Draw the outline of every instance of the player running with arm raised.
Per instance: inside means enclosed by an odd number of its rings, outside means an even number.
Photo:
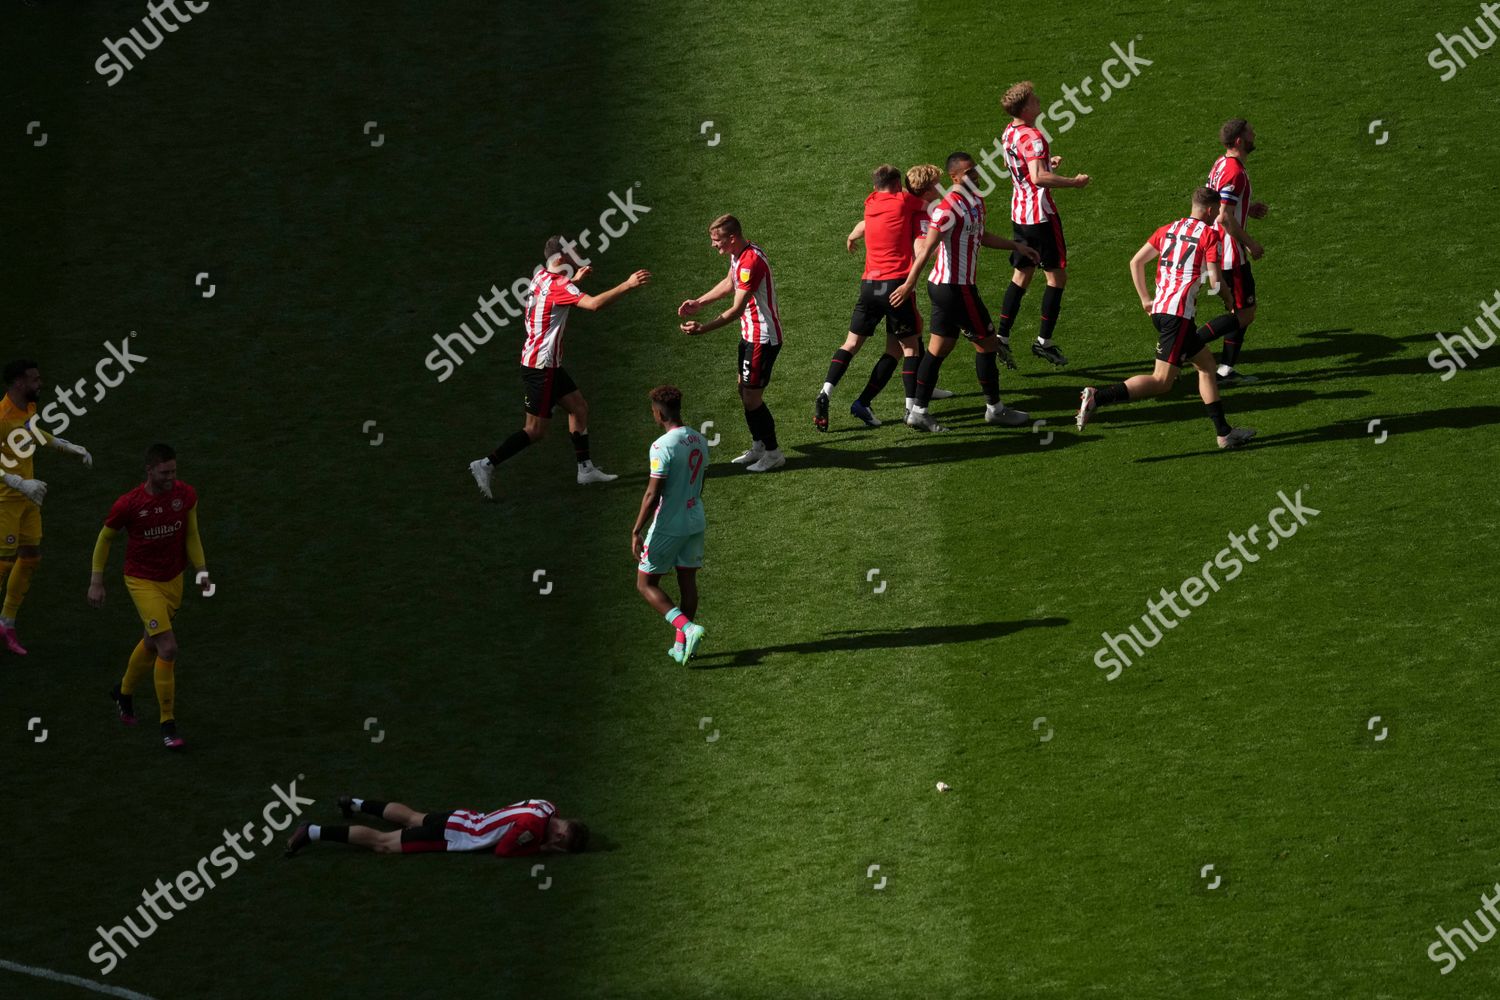
[[[1134,256],[1129,267],[1143,309],[1149,314],[1158,332],[1159,341],[1154,371],[1148,375],[1138,375],[1116,384],[1084,388],[1076,418],[1077,427],[1082,431],[1098,407],[1162,395],[1171,389],[1185,360],[1197,368],[1200,394],[1215,429],[1219,448],[1236,448],[1248,442],[1256,433],[1253,428],[1231,428],[1226,419],[1219,396],[1213,353],[1206,344],[1236,327],[1234,316],[1225,314],[1195,331],[1193,320],[1197,293],[1206,276],[1212,284],[1220,281],[1221,242],[1212,222],[1219,208],[1218,194],[1207,186],[1193,192],[1191,216],[1160,227]],[[1153,259],[1159,259],[1154,297],[1147,283],[1146,268]]]
[[[681,412],[682,392],[669,384],[650,391],[653,420],[666,431],[650,448],[650,475],[630,540],[632,558],[638,560],[637,591],[675,629],[675,642],[667,654],[680,664],[694,657],[706,630],[694,622],[698,606],[697,572],[703,563],[706,520],[701,496],[711,450],[698,432],[684,425]],[[675,569],[682,599],[676,605],[660,586],[662,577]]]
[[[891,303],[898,306],[909,298],[923,269],[936,253],[936,261],[927,284],[932,305],[931,332],[927,353],[922,359],[917,373],[916,400],[905,421],[911,427],[925,431],[944,431],[926,412],[942,361],[955,348],[960,333],[972,341],[976,350],[976,374],[986,400],[985,421],[991,423],[1018,427],[1029,422],[1029,414],[1006,407],[1000,398],[997,354],[1009,361],[1009,351],[1001,342],[977,289],[977,264],[979,247],[1017,251],[1026,259],[1037,260],[1037,251],[987,232],[985,225],[985,203],[971,179],[976,163],[968,153],[954,152],[945,164],[954,186],[932,209],[930,227],[919,248],[906,281],[891,293]]]
[[[739,320],[741,335],[739,345],[738,390],[753,443],[746,452],[731,460],[733,464],[745,465],[753,472],[766,472],[786,464],[779,446],[774,419],[763,397],[783,340],[772,273],[764,250],[745,239],[739,219],[727,214],[715,219],[708,229],[712,245],[719,254],[730,257],[729,275],[700,297],[684,301],[677,310],[680,317],[695,315],[706,304],[734,293],[731,308],[707,322],[689,321],[680,324],[681,331],[695,337]]]
[[[546,436],[555,406],[568,413],[570,439],[575,451],[578,484],[609,482],[619,477],[600,470],[591,460],[588,432],[588,404],[566,369],[562,367],[563,337],[572,306],[594,312],[607,307],[632,290],[650,282],[651,273],[640,269],[620,284],[599,295],[584,294],[577,285],[589,276],[592,269],[586,266],[576,272],[562,257],[571,251],[572,241],[562,236],[552,236],[545,245],[546,265],[534,275],[526,298],[526,338],[521,357],[521,378],[524,388],[525,421],[522,429],[512,434],[486,457],[470,462],[469,469],[484,497],[493,499],[493,478],[495,467]]]
[[[7,363],[3,370],[4,395],[0,395],[0,588],[5,594],[0,613],[0,647],[20,656],[27,653],[17,634],[16,619],[41,560],[42,517],[41,508],[48,484],[34,477],[34,450],[40,444],[80,457],[86,467],[92,467],[92,458],[87,450],[52,434],[45,434],[36,427],[37,402],[44,383],[37,362],[23,359]]]

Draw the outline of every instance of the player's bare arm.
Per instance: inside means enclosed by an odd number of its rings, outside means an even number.
[[[649,283],[652,277],[649,271],[639,269],[623,282],[611,289],[599,295],[584,295],[577,303],[578,307],[591,311],[597,311],[608,306],[630,291]],[[583,277],[589,269],[585,268],[574,279],[575,283]]]
[[[1136,253],[1130,263],[1131,277],[1143,308],[1148,314],[1151,310],[1153,299],[1147,275],[1148,266],[1159,256],[1159,251],[1148,241]]]
[[[1011,240],[985,231],[981,234],[980,241],[981,245],[988,248],[1006,250],[1020,253],[1030,259],[1033,264],[1040,262],[1039,252],[1025,243]]]
[[[854,252],[856,244],[864,239],[866,224],[862,218],[854,227],[846,238],[846,250],[850,253]]]
[[[1248,235],[1239,221],[1233,202],[1221,202],[1218,218],[1219,224],[1229,236],[1243,243],[1253,259],[1258,260],[1262,257],[1264,250],[1261,244]]]
[[[1219,264],[1212,262],[1208,262],[1206,266],[1206,271],[1208,278],[1206,285],[1209,294],[1218,294],[1219,290],[1223,287],[1223,277],[1222,270]]]
[[[678,315],[684,317],[696,314],[702,307],[710,302],[715,301],[729,294],[732,288],[732,280],[727,276],[703,295],[697,298],[686,300],[679,306]]]
[[[941,228],[933,227],[917,245],[913,265],[906,280],[890,294],[889,300],[893,306],[900,306],[911,294],[920,275],[931,259],[943,234]]]
[[[1031,160],[1028,164],[1028,172],[1033,185],[1042,188],[1082,188],[1089,185],[1091,178],[1086,174],[1079,174],[1072,177],[1066,177],[1056,173],[1055,168],[1061,161],[1061,156],[1052,156],[1049,167],[1040,160]]]
[[[655,477],[649,477],[638,516],[632,531],[630,548],[632,560],[639,561],[644,541],[644,530],[653,518],[662,496],[662,480]]]
[[[736,288],[732,306],[728,310],[706,323],[691,320],[680,325],[680,329],[690,337],[703,334],[737,321],[745,310],[751,294],[750,289]],[[725,284],[729,284],[727,278]]]
[[[1250,218],[1258,219],[1262,219],[1266,217],[1269,210],[1267,204],[1260,202],[1252,202],[1247,209],[1247,213]]]

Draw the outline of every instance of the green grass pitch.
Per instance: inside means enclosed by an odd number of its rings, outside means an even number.
[[[0,748],[7,816],[0,828],[0,959],[162,999],[424,995],[609,997],[1468,998],[1500,995],[1500,944],[1482,944],[1448,975],[1427,954],[1437,926],[1460,925],[1498,878],[1494,793],[1497,387],[1492,350],[1445,381],[1426,355],[1497,297],[1494,142],[1500,54],[1484,51],[1446,82],[1426,59],[1436,36],[1475,28],[1478,5],[1134,4],[580,4],[209,4],[111,87],[93,63],[146,14],[145,4],[34,2],[0,11],[9,208],[4,351],[38,357],[51,387],[85,376],[121,337],[149,359],[68,428],[97,458],[93,471],[47,452],[44,559],[19,620],[31,656],[0,655]],[[1007,401],[1048,422],[1039,431],[985,427],[966,344],[944,366],[946,436],[857,426],[847,413],[875,354],[854,361],[825,436],[811,428],[810,405],[854,302],[861,261],[843,250],[877,162],[908,165],[990,147],[1006,122],[997,101],[1008,82],[1033,78],[1048,103],[1130,43],[1151,65],[1052,142],[1092,187],[1060,193],[1071,273],[1057,337],[1073,364],[1053,371],[1027,354],[1002,379]],[[1188,378],[1166,399],[1110,409],[1082,434],[1070,423],[1079,388],[1146,370],[1156,340],[1130,289],[1127,260],[1157,226],[1181,216],[1216,155],[1217,125],[1237,114],[1256,124],[1260,310],[1242,359],[1263,381],[1225,393],[1230,419],[1260,429],[1252,448],[1220,454]],[[393,859],[322,845],[289,862],[270,844],[102,975],[86,952],[153,884],[194,866],[294,779],[325,822],[345,791],[438,809],[546,797],[592,824],[600,850],[531,864],[479,857]],[[440,382],[423,360],[489,288],[531,273],[547,234],[589,227],[628,188],[650,211],[596,259],[595,292],[645,266],[656,279],[607,312],[573,317],[565,360],[590,401],[594,457],[620,481],[579,489],[562,432],[500,469],[496,504],[477,497],[464,466],[519,426],[515,323]],[[113,558],[102,612],[84,602],[92,540],[111,501],[139,481],[139,453],[155,439],[172,441],[195,488],[216,594],[183,608],[177,710],[190,752],[161,751],[148,684],[137,730],[120,728],[107,702],[138,629]],[[710,632],[695,670],[668,661],[669,630],[636,596],[627,542],[654,433],[643,394],[665,380],[685,387],[689,418],[723,435],[705,497],[709,526],[701,619]],[[673,310],[724,274],[704,230],[719,212],[735,212],[772,261],[788,339],[768,395],[790,461],[758,478],[726,464],[747,441],[733,386],[734,331],[683,338]],[[1319,512],[1110,681],[1093,660],[1100,644],[1297,490]],[[76,998],[85,988],[0,967],[0,997]],[[1008,267],[987,251],[979,287],[997,311]],[[990,198],[991,228],[1007,235],[1008,184]],[[1032,290],[1016,330],[1033,335],[1040,294]],[[875,406],[897,416],[899,378]]]

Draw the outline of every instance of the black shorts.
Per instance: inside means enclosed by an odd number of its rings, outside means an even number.
[[[417,853],[427,851],[442,851],[448,849],[445,833],[448,821],[452,814],[451,812],[427,812],[419,826],[402,829],[400,837],[403,853]]]
[[[982,340],[995,331],[990,315],[978,293],[976,285],[936,284],[929,282],[928,291],[932,305],[931,318],[931,331],[935,336],[956,337],[961,333],[972,341]]]
[[[1246,262],[1224,272],[1224,280],[1228,287],[1227,292],[1235,310],[1256,306],[1256,287],[1250,262]]]
[[[1059,216],[1053,215],[1046,222],[1035,224],[1013,224],[1013,240],[1024,242],[1040,254],[1040,267],[1047,271],[1066,268],[1066,251],[1065,240]],[[1023,269],[1035,266],[1025,257],[1014,251],[1011,256],[1013,267]]]
[[[1206,346],[1205,341],[1198,335],[1194,320],[1170,314],[1153,313],[1151,318],[1159,333],[1159,340],[1156,358],[1173,366],[1180,367],[1189,362]]]
[[[755,388],[765,388],[769,384],[773,367],[781,345],[753,343],[740,339],[739,344],[739,384],[744,387]]]
[[[526,413],[551,419],[557,400],[579,389],[564,368],[533,368],[521,366],[521,377],[525,391],[524,404]]]
[[[849,331],[861,337],[867,337],[873,333],[883,318],[886,322],[888,333],[900,339],[916,335],[920,329],[914,300],[910,297],[899,307],[890,305],[889,296],[903,281],[892,279],[879,281],[866,279],[861,282],[860,293],[851,318]]]

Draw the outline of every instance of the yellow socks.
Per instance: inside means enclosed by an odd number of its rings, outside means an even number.
[[[155,659],[154,655],[146,648],[144,641],[140,641],[131,654],[126,671],[120,684],[120,690],[123,695],[133,695],[134,687],[152,666]]]
[[[32,577],[41,561],[39,556],[19,558],[9,573],[3,608],[0,612],[0,618],[14,619],[30,587]]]
[[[175,684],[175,661],[164,660],[158,657],[155,661],[154,679],[160,714],[160,721],[164,723],[174,720]]]

